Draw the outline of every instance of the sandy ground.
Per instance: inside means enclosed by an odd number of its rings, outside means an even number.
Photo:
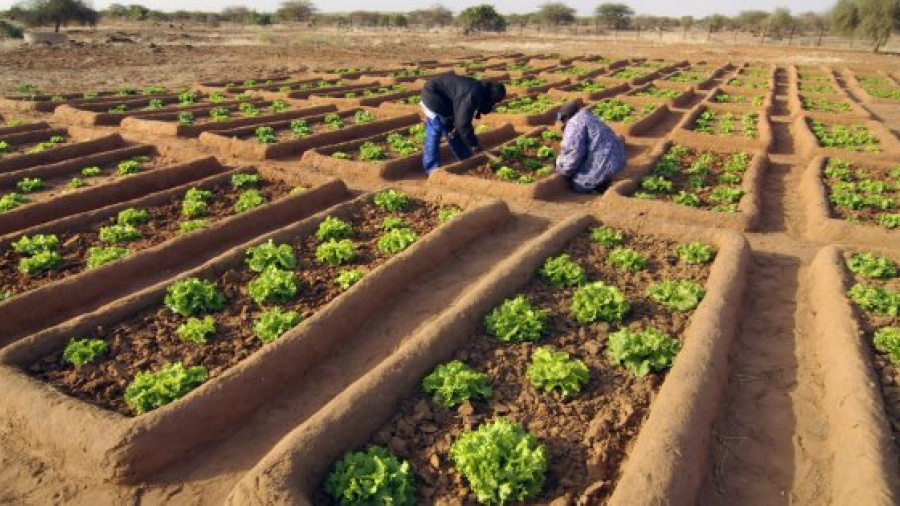
[[[809,294],[808,266],[821,245],[803,238],[805,219],[796,188],[806,161],[796,154],[789,128],[786,73],[780,73],[772,122],[776,139],[763,196],[762,231],[746,234],[753,248],[753,265],[724,405],[716,423],[710,468],[700,493],[700,504],[756,505],[763,504],[828,504],[831,476],[828,425],[821,406],[822,376],[815,350]],[[327,65],[384,65],[410,59],[435,59],[505,50],[536,52],[596,53],[617,57],[659,57],[698,60],[764,61],[784,65],[793,63],[898,69],[898,58],[857,52],[797,48],[692,44],[552,38],[479,37],[464,39],[447,34],[356,33],[314,32],[303,30],[187,30],[176,27],[145,29],[123,27],[114,30],[78,31],[73,35],[78,44],[57,48],[0,45],[0,91],[9,91],[24,81],[52,91],[111,88],[127,83],[181,86],[209,79],[229,79]],[[66,475],[31,454],[16,441],[0,440],[0,504],[219,504],[237,480],[317,404],[325,400],[382,352],[377,342],[391,332],[413,332],[503,258],[506,249],[538,233],[540,218],[557,218],[586,202],[575,197],[561,204],[533,204],[513,207],[532,216],[519,218],[506,232],[482,239],[420,286],[413,287],[367,330],[375,351],[367,355],[349,350],[342,360],[348,371],[324,363],[321,377],[297,391],[318,391],[318,400],[301,399],[289,392],[246,423],[241,430],[139,486],[127,487],[93,482]],[[188,158],[204,153],[195,141],[160,138],[157,143]],[[877,106],[872,109],[894,129],[900,124],[897,106]],[[107,43],[112,33],[130,38],[133,42]],[[370,183],[349,181],[355,188],[372,189]],[[289,170],[290,162],[272,164]],[[415,179],[402,184],[422,185]]]

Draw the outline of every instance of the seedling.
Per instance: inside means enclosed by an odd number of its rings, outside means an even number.
[[[196,219],[182,222],[179,225],[179,231],[183,234],[192,232],[208,228],[209,224],[209,221],[205,219]]]
[[[357,269],[349,269],[341,272],[335,279],[335,284],[339,286],[342,290],[346,290],[364,278],[364,273]]]
[[[591,240],[596,243],[600,244],[607,247],[614,247],[620,245],[623,240],[621,233],[609,227],[602,226],[596,227],[591,230]]]
[[[177,328],[176,333],[182,341],[200,344],[206,344],[209,336],[215,334],[216,330],[215,319],[211,316],[206,316],[201,319],[192,317]]]
[[[234,211],[237,213],[242,213],[266,204],[268,201],[264,195],[255,189],[251,189],[242,192],[234,206]]]
[[[85,365],[96,361],[108,352],[108,346],[105,341],[98,339],[71,339],[63,351],[62,360],[65,363],[73,364],[76,368],[80,368]]]
[[[233,189],[245,189],[258,188],[263,183],[262,177],[258,174],[245,174],[236,174],[232,176],[230,182]]]

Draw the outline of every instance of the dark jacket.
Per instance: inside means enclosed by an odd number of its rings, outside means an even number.
[[[485,84],[473,78],[447,73],[429,79],[424,86],[422,92],[422,101],[427,108],[451,123],[444,125],[449,130],[456,128],[458,135],[462,137],[468,145],[474,148],[480,146],[472,125],[473,119],[478,115],[490,112],[492,105],[490,99],[490,91]]]

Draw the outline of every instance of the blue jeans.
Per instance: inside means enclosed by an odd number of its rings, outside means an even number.
[[[425,124],[425,137],[423,149],[423,166],[426,174],[430,174],[431,171],[440,166],[440,142],[442,137],[446,136],[452,152],[458,160],[465,160],[471,156],[471,150],[464,140],[458,135],[452,132],[445,125],[439,116],[432,119],[426,119]]]

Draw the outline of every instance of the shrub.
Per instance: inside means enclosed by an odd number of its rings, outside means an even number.
[[[242,192],[234,206],[234,211],[237,213],[242,213],[263,205],[267,203],[267,199],[259,191],[254,189],[250,189]]]
[[[677,247],[677,251],[679,258],[684,262],[690,264],[702,264],[711,262],[716,257],[716,251],[710,246],[704,243],[697,241]]]
[[[600,320],[608,322],[620,322],[631,308],[629,303],[617,288],[599,281],[582,286],[575,292],[571,309],[577,321],[582,324],[594,322]]]
[[[624,365],[631,373],[637,376],[644,376],[651,371],[660,371],[670,367],[680,348],[680,342],[654,328],[649,328],[643,331],[634,331],[630,329],[623,328],[609,335],[609,339],[607,347],[607,356],[615,363]]]
[[[254,272],[260,273],[270,267],[275,267],[280,269],[291,270],[297,267],[297,261],[292,248],[289,244],[278,244],[277,246],[271,238],[267,242],[247,249],[245,253],[245,261],[249,268]]]
[[[207,337],[215,333],[216,329],[215,321],[212,316],[206,316],[202,319],[191,317],[183,324],[177,328],[176,333],[182,341],[203,344],[207,344]]]
[[[292,310],[283,310],[279,308],[273,308],[263,313],[257,320],[253,327],[255,335],[264,343],[268,343],[273,341],[289,330],[297,326],[303,319],[301,315],[297,312]]]
[[[423,390],[432,397],[434,401],[448,408],[458,405],[467,400],[475,398],[484,399],[489,399],[493,393],[485,375],[476,371],[460,361],[455,360],[448,363],[439,365],[427,376],[422,381]]]
[[[607,255],[607,262],[616,269],[629,271],[634,273],[646,268],[646,258],[636,251],[626,248],[616,248]]]
[[[357,255],[355,245],[350,239],[343,239],[339,240],[331,239],[320,244],[316,250],[316,258],[319,263],[326,263],[333,266],[336,266],[353,261]]]
[[[169,285],[164,301],[165,306],[175,313],[187,317],[207,313],[214,313],[224,308],[226,301],[225,295],[218,289],[215,283],[197,278],[188,278]]]
[[[72,364],[79,368],[86,364],[91,363],[95,361],[107,353],[108,349],[106,342],[100,339],[72,339],[64,349],[62,357],[63,362]]]
[[[54,234],[36,234],[32,236],[23,236],[18,240],[12,243],[13,248],[16,253],[25,256],[31,256],[42,252],[57,251],[59,244],[59,238]]]
[[[364,452],[351,452],[344,455],[342,459],[335,464],[325,481],[324,488],[335,502],[342,505],[381,505],[412,506],[416,504],[415,477],[407,462],[399,460],[385,448],[373,445]]]
[[[117,243],[134,241],[140,239],[142,235],[140,231],[135,227],[131,225],[114,224],[106,227],[102,227],[99,232],[99,240],[106,243]]]
[[[851,271],[870,279],[889,279],[897,276],[896,265],[889,259],[873,255],[869,253],[859,253],[847,259],[846,264]]]
[[[397,228],[388,231],[378,239],[377,246],[380,251],[387,254],[395,254],[403,251],[418,240],[417,234],[408,228]]]
[[[329,216],[324,219],[319,225],[316,234],[316,236],[320,241],[347,239],[353,236],[353,228],[351,224],[335,217]]]
[[[209,220],[203,219],[196,219],[182,222],[179,225],[179,231],[182,233],[188,233],[199,230],[203,229],[208,228],[209,224]]]
[[[848,294],[853,301],[862,309],[871,313],[879,315],[897,316],[900,315],[900,292],[895,292],[891,290],[876,286],[868,286],[857,284],[848,290]]]
[[[19,262],[18,267],[19,271],[28,275],[35,275],[59,268],[62,264],[62,257],[58,252],[52,251],[44,251],[35,254],[29,257],[22,258]]]
[[[528,367],[526,373],[529,380],[535,388],[541,391],[549,392],[555,389],[559,390],[563,397],[568,397],[579,392],[588,381],[590,376],[589,368],[580,360],[572,358],[564,351],[554,351],[549,347],[540,347],[534,350],[531,363]]]
[[[277,304],[281,304],[289,302],[296,298],[297,294],[301,287],[300,282],[292,271],[282,270],[274,266],[269,266],[257,277],[250,282],[248,286],[248,294],[256,303],[261,305],[269,303]]]
[[[596,227],[591,230],[591,239],[592,241],[608,247],[613,247],[621,244],[623,240],[622,234],[619,232],[609,227],[602,226]]]
[[[544,333],[546,317],[546,312],[535,308],[524,296],[520,295],[514,298],[505,300],[485,317],[485,325],[487,333],[505,342],[516,342],[537,341]]]
[[[900,366],[900,328],[894,327],[884,327],[875,332],[873,341],[877,350],[887,355],[891,362],[896,366]]]
[[[156,409],[179,399],[208,380],[208,373],[205,367],[197,366],[185,367],[179,362],[164,366],[156,372],[143,371],[139,373],[126,389],[124,395],[127,405],[137,414],[142,414]]]
[[[349,269],[341,272],[335,279],[335,284],[339,286],[342,290],[346,290],[359,281],[364,277],[364,273],[362,271],[355,269]]]
[[[665,281],[651,285],[647,291],[647,295],[656,301],[672,309],[683,312],[689,311],[695,309],[702,300],[705,295],[705,290],[702,286],[695,282],[687,280],[679,281]]]
[[[17,189],[23,193],[31,193],[40,190],[44,188],[44,184],[42,179],[38,178],[24,178],[16,183]]]
[[[450,456],[459,472],[465,477],[479,502],[487,504],[504,504],[510,502],[520,502],[535,497],[542,489],[549,464],[549,453],[544,446],[539,444],[534,436],[523,429],[520,425],[499,417],[494,422],[483,424],[476,430],[463,432],[450,449]]]
[[[230,182],[232,187],[235,189],[245,189],[258,188],[262,183],[262,177],[258,174],[246,174],[243,173],[239,174],[234,174],[231,178]]]
[[[375,194],[373,200],[378,207],[390,212],[395,212],[404,211],[408,209],[410,205],[409,197],[404,193],[400,191],[392,189],[388,189]]]
[[[556,257],[547,258],[539,272],[546,281],[553,286],[558,288],[575,286],[584,283],[586,279],[585,271],[580,265],[573,261],[567,253]]]
[[[117,223],[126,226],[135,226],[145,224],[150,221],[150,216],[147,210],[132,208],[128,208],[118,213],[117,218]]]
[[[114,246],[110,247],[91,247],[89,250],[89,256],[87,261],[88,269],[93,269],[106,264],[110,263],[128,256],[130,252],[127,248]]]

